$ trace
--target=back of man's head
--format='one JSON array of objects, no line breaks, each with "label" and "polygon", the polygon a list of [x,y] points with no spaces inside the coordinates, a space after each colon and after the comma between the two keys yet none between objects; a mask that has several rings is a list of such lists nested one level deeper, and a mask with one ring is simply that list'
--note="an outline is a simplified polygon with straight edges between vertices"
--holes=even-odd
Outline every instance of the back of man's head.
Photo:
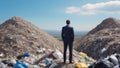
[{"label": "back of man's head", "polygon": [[69,25],[70,24],[70,20],[66,20],[66,24]]}]

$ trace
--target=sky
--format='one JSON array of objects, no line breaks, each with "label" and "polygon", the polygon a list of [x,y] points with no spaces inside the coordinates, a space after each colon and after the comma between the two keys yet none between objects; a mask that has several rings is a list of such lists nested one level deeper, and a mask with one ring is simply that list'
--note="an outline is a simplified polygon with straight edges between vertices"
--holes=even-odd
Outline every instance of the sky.
[{"label": "sky", "polygon": [[65,24],[66,20],[69,19],[71,22],[70,26],[74,27],[74,30],[77,31],[89,31],[96,27],[99,24],[105,19],[111,17],[113,17],[119,19],[120,15],[120,0],[0,0],[0,24],[4,22],[6,20],[10,18],[15,16],[19,16],[35,25],[41,29],[48,30],[61,30],[63,26],[67,25]]}]

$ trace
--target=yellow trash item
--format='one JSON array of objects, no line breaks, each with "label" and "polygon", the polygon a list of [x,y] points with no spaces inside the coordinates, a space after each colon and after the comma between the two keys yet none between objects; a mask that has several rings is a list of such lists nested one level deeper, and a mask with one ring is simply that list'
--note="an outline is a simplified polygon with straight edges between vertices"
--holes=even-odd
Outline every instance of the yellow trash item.
[{"label": "yellow trash item", "polygon": [[84,57],[88,57],[86,53],[80,52],[80,54],[79,52],[80,56]]},{"label": "yellow trash item", "polygon": [[85,63],[79,62],[76,64],[76,68],[88,68],[88,67]]}]

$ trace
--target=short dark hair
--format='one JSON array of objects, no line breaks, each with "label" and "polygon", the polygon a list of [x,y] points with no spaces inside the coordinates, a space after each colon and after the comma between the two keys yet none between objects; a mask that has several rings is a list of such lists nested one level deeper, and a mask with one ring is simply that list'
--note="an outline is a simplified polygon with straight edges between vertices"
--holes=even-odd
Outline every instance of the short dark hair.
[{"label": "short dark hair", "polygon": [[70,20],[66,20],[66,24],[70,24]]}]

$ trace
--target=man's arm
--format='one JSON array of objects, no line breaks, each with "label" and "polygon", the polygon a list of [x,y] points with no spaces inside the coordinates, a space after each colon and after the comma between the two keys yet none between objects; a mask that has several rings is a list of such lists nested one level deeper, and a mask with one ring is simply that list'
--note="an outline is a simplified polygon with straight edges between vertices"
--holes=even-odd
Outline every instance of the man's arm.
[{"label": "man's arm", "polygon": [[62,32],[61,35],[63,41],[64,39],[64,34],[63,36],[64,32],[64,28],[62,28]]},{"label": "man's arm", "polygon": [[72,27],[72,38],[74,42],[74,29]]}]

